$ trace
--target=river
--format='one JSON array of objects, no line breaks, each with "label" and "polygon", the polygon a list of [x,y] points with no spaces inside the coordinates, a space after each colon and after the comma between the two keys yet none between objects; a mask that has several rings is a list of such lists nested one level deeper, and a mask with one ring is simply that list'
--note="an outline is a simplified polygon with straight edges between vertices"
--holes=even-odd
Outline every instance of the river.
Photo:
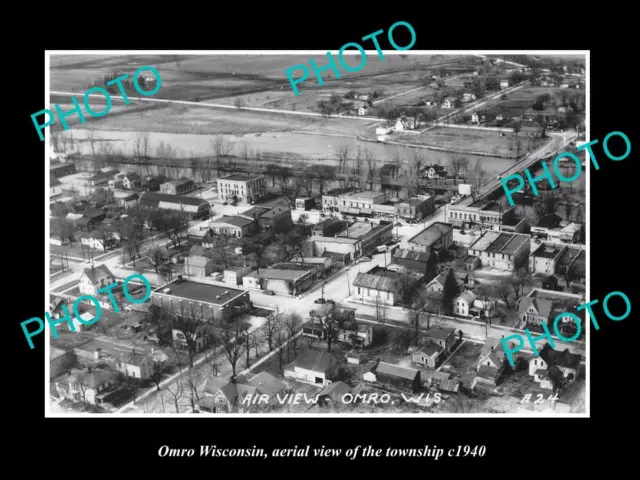
[{"label": "river", "polygon": [[[235,154],[241,152],[245,144],[253,151],[260,151],[264,156],[277,158],[283,156],[292,157],[299,162],[316,162],[320,160],[337,166],[336,151],[345,145],[349,146],[349,156],[352,158],[357,148],[372,150],[376,158],[380,160],[381,164],[390,162],[397,153],[403,160],[413,156],[414,148],[362,141],[353,138],[285,132],[270,132],[261,134],[248,134],[240,136],[224,135],[228,141],[236,145]],[[169,144],[173,149],[177,149],[184,156],[203,156],[212,155],[211,142],[215,136],[209,135],[149,132],[149,140],[152,157],[160,143]],[[116,151],[125,149],[130,154],[134,149],[134,141],[139,133],[132,131],[108,131],[94,130],[95,139],[111,143]],[[471,168],[478,159],[489,176],[497,175],[513,164],[514,160],[485,156],[465,155],[469,160]],[[436,163],[448,165],[452,153],[425,149],[421,149],[429,164]],[[75,139],[86,139],[88,130],[76,128],[73,133]],[[85,154],[91,154],[90,142],[78,142],[78,148]]]}]

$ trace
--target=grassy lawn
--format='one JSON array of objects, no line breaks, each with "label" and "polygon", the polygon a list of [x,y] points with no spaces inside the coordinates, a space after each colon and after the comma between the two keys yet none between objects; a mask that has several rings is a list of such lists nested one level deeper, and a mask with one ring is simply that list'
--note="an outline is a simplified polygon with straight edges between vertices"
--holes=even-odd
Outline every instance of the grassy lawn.
[{"label": "grassy lawn", "polygon": [[447,364],[451,367],[449,371],[453,376],[463,376],[467,373],[474,371],[473,364],[477,361],[483,346],[482,344],[475,344],[471,341],[467,340],[464,343],[451,358]]}]

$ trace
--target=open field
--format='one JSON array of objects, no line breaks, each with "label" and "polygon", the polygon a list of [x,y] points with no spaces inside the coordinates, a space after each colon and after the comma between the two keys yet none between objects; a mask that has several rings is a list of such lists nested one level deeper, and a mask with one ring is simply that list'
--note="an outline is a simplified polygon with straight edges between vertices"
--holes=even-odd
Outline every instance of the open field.
[{"label": "open field", "polygon": [[404,134],[397,137],[398,141],[405,141],[408,143],[431,145],[459,150],[480,151],[489,154],[495,154],[506,155],[511,154],[515,155],[515,149],[512,141],[506,137],[502,137],[496,132],[476,130],[469,130],[444,127],[446,128],[437,128],[429,130],[419,135],[411,134]]},{"label": "open field", "polygon": [[106,131],[139,131],[211,135],[219,134],[240,135],[259,133],[299,130],[348,135],[362,135],[368,131],[367,125],[378,123],[349,119],[343,119],[289,115],[276,113],[229,110],[195,106],[177,105],[165,106],[157,103],[156,108],[149,110],[140,109],[127,113],[123,110],[118,110],[122,115],[107,116],[93,119],[91,125]]},{"label": "open field", "polygon": [[[116,72],[132,74],[139,66],[150,65],[157,69],[163,82],[161,89],[155,96],[163,99],[199,100],[228,97],[263,90],[278,91],[282,89],[293,95],[285,73],[286,69],[299,64],[309,65],[309,60],[313,58],[318,66],[327,64],[327,57],[322,55],[240,55],[199,55],[195,56],[149,55],[109,56],[89,55],[75,62],[72,55],[52,56],[50,83],[52,90],[75,91],[81,93],[102,76]],[[373,85],[378,82],[383,85],[395,82],[401,84],[414,82],[440,64],[455,63],[464,56],[433,59],[431,55],[403,55],[385,54],[385,59],[369,54],[364,68],[358,73],[348,74],[342,73],[338,80],[332,70],[323,72],[324,86],[318,86],[317,80],[312,76],[302,84],[301,91],[331,89],[336,87],[349,89],[378,88]]]}]

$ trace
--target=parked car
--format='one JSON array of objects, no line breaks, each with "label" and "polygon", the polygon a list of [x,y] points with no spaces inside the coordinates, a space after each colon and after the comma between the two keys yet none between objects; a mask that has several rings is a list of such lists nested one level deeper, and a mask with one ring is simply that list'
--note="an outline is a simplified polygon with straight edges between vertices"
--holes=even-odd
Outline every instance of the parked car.
[{"label": "parked car", "polygon": [[323,298],[318,298],[313,302],[317,304],[322,304],[326,303],[326,300]]},{"label": "parked car", "polygon": [[274,291],[269,289],[270,290],[264,290],[264,293],[267,295],[276,295]]}]

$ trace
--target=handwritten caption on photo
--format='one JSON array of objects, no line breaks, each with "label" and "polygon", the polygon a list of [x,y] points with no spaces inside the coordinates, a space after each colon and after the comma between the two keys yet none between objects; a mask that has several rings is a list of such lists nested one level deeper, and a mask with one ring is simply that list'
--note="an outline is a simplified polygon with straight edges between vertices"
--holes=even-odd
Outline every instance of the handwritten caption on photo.
[{"label": "handwritten caption on photo", "polygon": [[[361,70],[367,64],[367,56],[364,48],[359,44],[355,42],[348,42],[341,47],[338,53],[338,60],[343,69],[347,72],[351,73],[355,73]],[[389,42],[394,49],[398,51],[405,51],[411,49],[414,45],[416,41],[416,33],[413,27],[409,23],[400,21],[393,24],[388,30],[387,35]],[[303,64],[299,64],[284,70],[287,77],[296,96],[301,95],[297,85],[308,79],[310,73],[308,67]],[[314,60],[310,59],[309,63],[318,81],[318,85],[322,86],[325,83],[321,76],[322,72],[332,69],[337,79],[341,78],[340,71],[331,53],[327,51],[328,64],[322,67],[318,67]],[[393,32],[398,26],[403,26],[407,28],[411,36],[411,41],[408,46],[401,47],[394,41]],[[350,48],[356,48],[360,53],[361,60],[359,65],[354,67],[348,65],[344,60],[343,56],[345,49]],[[378,53],[379,59],[385,59],[384,54],[376,37],[384,33],[383,29],[362,37],[362,41],[371,39]],[[303,70],[302,76],[296,79],[292,76],[295,70]]]},{"label": "handwritten caption on photo", "polygon": [[[92,325],[98,322],[102,315],[102,305],[101,300],[92,295],[82,295],[75,300],[72,308],[76,321],[84,325]],[[126,299],[135,304],[143,303],[149,299],[151,295],[151,286],[148,280],[142,274],[133,274],[124,279],[123,285],[123,293]],[[43,320],[37,316],[20,323],[31,350],[35,348],[31,339],[35,336],[41,334],[44,330],[45,325]],[[76,331],[74,320],[71,316],[66,304],[62,304],[61,309],[65,314],[59,318],[52,318],[50,312],[45,312],[44,316],[49,324],[52,334],[55,339],[59,338],[56,327],[57,325],[66,321],[71,331]],[[107,295],[115,313],[117,313],[121,311],[113,294],[113,289],[119,286],[119,282],[115,282],[97,290],[97,293],[103,293]],[[137,299],[130,294],[128,290],[128,283],[134,279],[138,279],[144,284],[146,291],[145,295],[141,298]],[[86,300],[91,301],[95,306],[96,310],[96,314],[94,318],[90,320],[84,320],[79,311],[79,306]],[[28,331],[27,326],[31,323],[38,323],[38,330],[31,332]]]},{"label": "handwritten caption on photo", "polygon": [[[556,156],[553,162],[553,169],[558,180],[568,183],[575,181],[582,175],[582,162],[578,156],[571,152],[563,152]],[[617,161],[621,161],[628,157],[631,152],[631,143],[627,135],[622,132],[614,131],[605,136],[602,145],[605,154],[610,160]],[[525,180],[522,175],[515,173],[500,180],[510,206],[515,205],[512,195],[514,193],[523,191],[525,184]],[[545,160],[541,163],[544,173],[534,178],[528,168],[523,169],[528,181],[534,196],[539,196],[539,191],[535,184],[547,179],[551,190],[558,187]],[[611,137],[620,137],[624,140],[626,147],[626,153],[616,156],[611,153],[608,143]],[[576,148],[578,152],[586,150],[593,165],[596,171],[600,169],[600,165],[596,159],[596,156],[591,147],[600,142],[596,139],[587,143],[583,144]],[[569,158],[575,163],[576,172],[570,177],[564,176],[559,170],[559,162],[565,158]],[[511,180],[517,180],[518,184],[513,188],[509,188],[508,185]]]},{"label": "handwritten caption on photo", "polygon": [[[353,448],[346,449],[321,447],[317,448],[310,446],[289,448],[273,449],[268,452],[254,445],[252,448],[220,448],[216,445],[201,445],[199,451],[199,457],[230,458],[246,457],[251,458],[302,458],[311,457],[334,458],[343,456],[352,460],[359,458],[378,458],[382,457],[391,458],[430,458],[437,460],[446,454],[448,458],[474,456],[483,457],[486,453],[486,447],[482,445],[459,445],[453,448],[446,449],[428,445],[418,448],[396,448],[390,447],[377,449],[372,446],[357,445]],[[175,449],[163,444],[158,451],[158,457],[194,457],[197,449],[191,448]]]},{"label": "handwritten caption on photo", "polygon": [[[91,117],[103,117],[107,115],[111,109],[112,105],[111,97],[107,89],[100,86],[94,86],[85,92],[83,99],[83,103],[86,111]],[[154,68],[150,66],[142,66],[135,71],[132,77],[133,85],[134,89],[141,95],[147,97],[152,96],[159,91],[162,84],[159,72]],[[30,115],[41,141],[45,141],[42,132],[45,128],[55,123],[55,113],[47,108]],[[70,129],[65,119],[75,114],[77,114],[81,124],[87,123],[77,98],[73,96],[70,98],[74,108],[67,112],[63,112],[58,103],[54,105],[60,122],[64,130]],[[128,79],[129,75],[125,74],[107,82],[105,86],[110,86],[117,85],[125,104],[128,105],[131,103],[122,82]],[[155,87],[150,91],[144,91],[140,86],[141,71],[149,71],[153,74],[154,80],[149,83],[155,83]],[[105,109],[97,112],[92,109],[89,103],[89,97],[100,95],[104,95],[106,104]],[[41,115],[48,115],[49,119],[44,124],[39,124],[36,118]],[[146,80],[142,82],[146,84]]]}]

